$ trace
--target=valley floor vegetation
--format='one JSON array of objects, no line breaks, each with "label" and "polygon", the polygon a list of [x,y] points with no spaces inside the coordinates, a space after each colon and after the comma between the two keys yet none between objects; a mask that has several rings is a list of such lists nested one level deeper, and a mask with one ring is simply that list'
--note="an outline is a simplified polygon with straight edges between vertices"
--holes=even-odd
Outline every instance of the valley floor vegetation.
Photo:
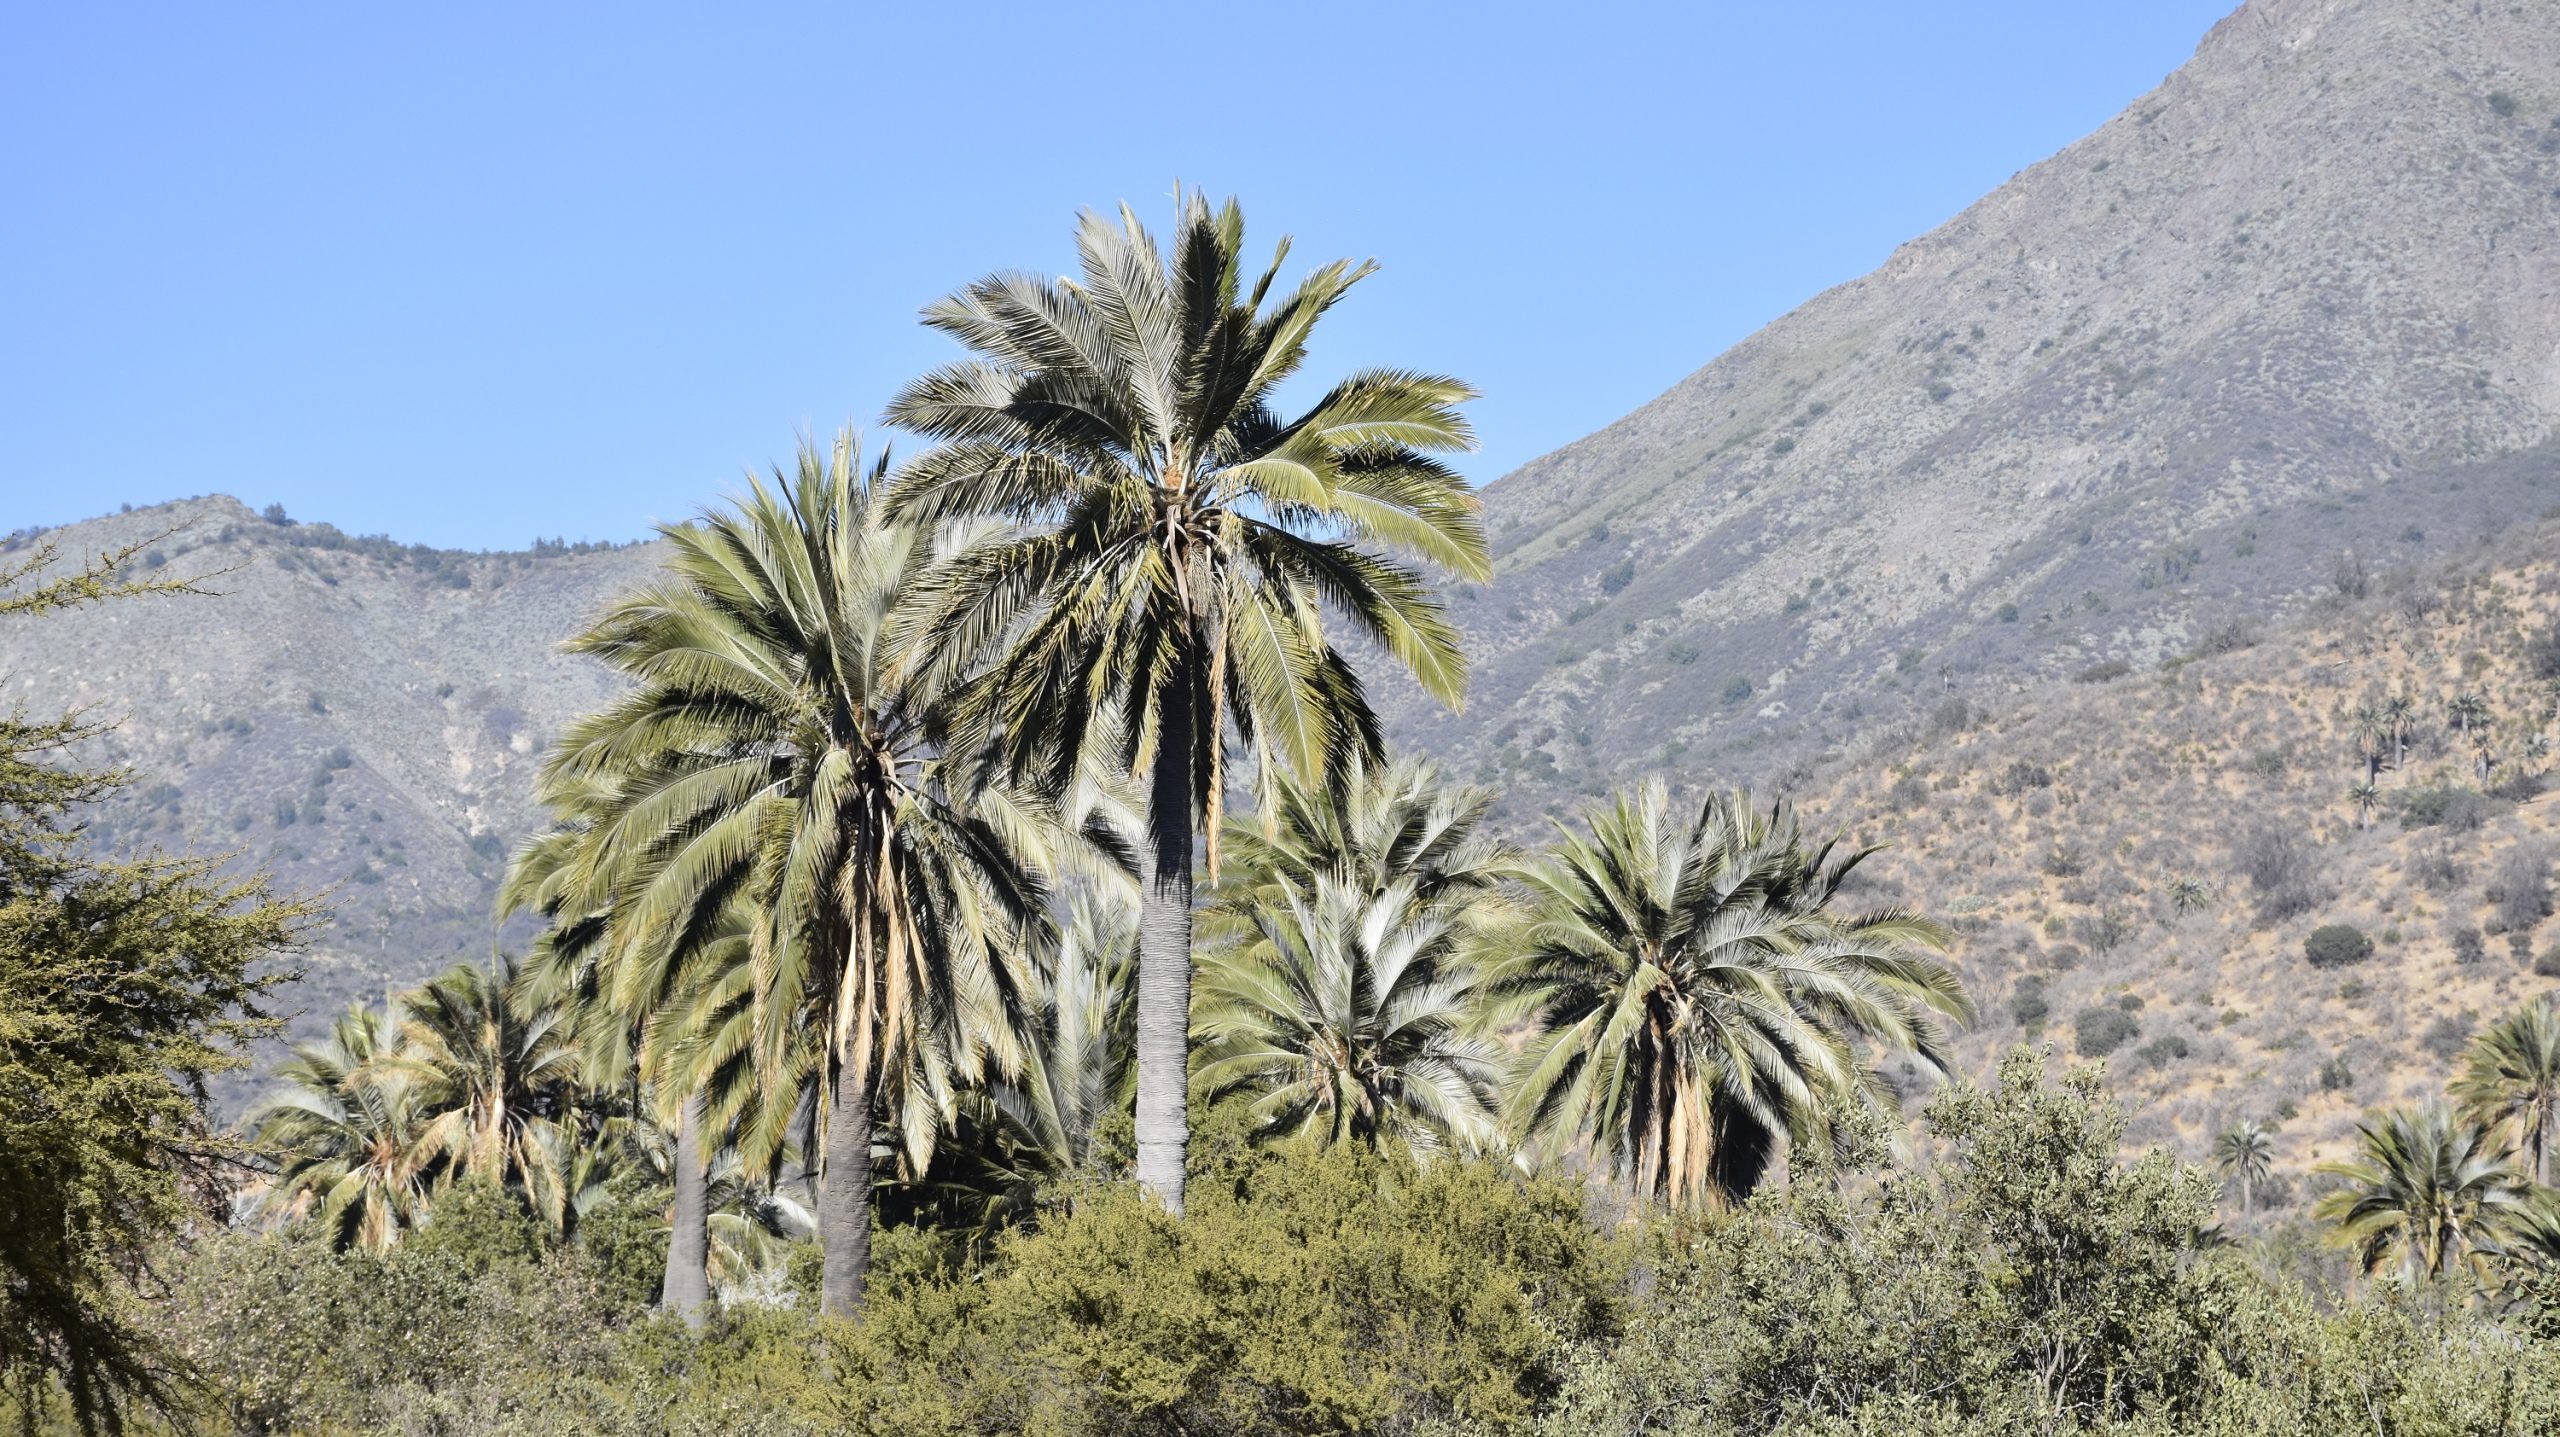
[{"label": "valley floor vegetation", "polygon": [[[6,917],[0,1360],[29,1430],[486,1433],[1329,1433],[2536,1432],[2560,1430],[2560,1205],[2545,1186],[2560,1086],[2560,1012],[2543,998],[2479,1037],[2437,1105],[2376,1115],[2303,1226],[2243,1248],[2220,1225],[2274,1177],[2264,1130],[2225,1133],[2218,1173],[2123,1149],[2124,1120],[2089,1069],[2022,1047],[1979,1084],[1946,1072],[1946,1035],[1974,1015],[1930,917],[1859,898],[1870,851],[1807,833],[1786,804],[1634,784],[1521,849],[1490,831],[1491,795],[1385,749],[1356,657],[1458,701],[1466,661],[1426,575],[1487,572],[1474,495],[1437,456],[1467,446],[1463,383],[1400,370],[1353,373],[1293,417],[1272,408],[1317,322],[1368,270],[1337,262],[1288,290],[1245,262],[1239,211],[1186,196],[1168,247],[1127,214],[1083,220],[1075,281],[994,275],[926,311],[968,354],[899,394],[888,418],[933,446],[899,465],[840,435],[667,539],[666,567],[570,641],[630,684],[547,749],[540,786],[554,823],[515,852],[502,905],[543,925],[528,952],[459,965],[295,1048],[236,1136],[209,1121],[202,1081],[266,1029],[265,994],[311,913],[189,860],[82,868],[75,809],[105,783],[47,762],[70,728],[9,729]],[[50,602],[128,589],[110,555]]]}]

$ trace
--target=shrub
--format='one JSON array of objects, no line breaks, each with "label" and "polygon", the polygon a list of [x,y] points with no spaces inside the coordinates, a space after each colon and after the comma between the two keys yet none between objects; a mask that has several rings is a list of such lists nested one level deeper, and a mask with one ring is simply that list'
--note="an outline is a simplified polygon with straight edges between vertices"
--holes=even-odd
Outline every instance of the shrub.
[{"label": "shrub", "polygon": [[2184,1060],[2190,1055],[2190,1045],[2182,1035],[2171,1034],[2162,1036],[2142,1045],[2131,1054],[2131,1061],[2135,1066],[2147,1068],[2164,1067],[2173,1062]]},{"label": "shrub", "polygon": [[2446,787],[2404,789],[2395,799],[2399,820],[2405,830],[2439,826],[2452,833],[2465,833],[2479,830],[2491,814],[2491,800],[2476,790]]},{"label": "shrub", "polygon": [[1611,595],[1619,594],[1633,582],[1637,572],[1632,559],[1625,560],[1603,572],[1599,581],[1602,592]]},{"label": "shrub", "polygon": [[2139,1034],[2139,1026],[2135,1019],[2121,1008],[2113,1005],[2086,1007],[2073,1016],[2076,1049],[2084,1057],[2093,1059],[2105,1057]]},{"label": "shrub", "polygon": [[2233,853],[2234,865],[2247,877],[2256,896],[2260,923],[2280,922],[2312,909],[2323,897],[2314,877],[2314,850],[2306,837],[2294,829],[2266,824],[2245,835]]},{"label": "shrub", "polygon": [[2374,950],[2372,940],[2360,930],[2348,924],[2327,924],[2313,930],[2304,941],[2305,956],[2314,968],[2329,969],[2360,964],[2370,958]]},{"label": "shrub", "polygon": [[2461,1052],[2468,1042],[2477,1020],[2477,1014],[2468,1009],[2458,1013],[2439,1015],[2422,1032],[2418,1039],[2418,1047],[2440,1061],[2448,1061]]},{"label": "shrub", "polygon": [[2111,952],[2132,936],[2134,924],[2130,916],[2120,908],[2110,907],[2099,912],[2081,917],[2073,923],[2075,936],[2091,950],[2102,954]]},{"label": "shrub", "polygon": [[2078,850],[2062,844],[2057,844],[2048,849],[2039,866],[2046,875],[2061,878],[2079,877],[2086,869],[2085,860]]},{"label": "shrub", "polygon": [[2541,680],[2560,679],[2560,619],[2555,619],[2527,638],[2521,657],[2528,672],[2533,678]]},{"label": "shrub", "polygon": [[2131,673],[2131,665],[2123,660],[2110,659],[2082,668],[2073,675],[2074,681],[2085,684],[2101,683],[2124,677]]},{"label": "shrub", "polygon": [[2533,971],[2538,977],[2560,977],[2560,942],[2555,942],[2533,960]]},{"label": "shrub", "polygon": [[2002,602],[1994,613],[1997,621],[2004,624],[2015,624],[2019,618],[2019,607],[2013,602]]},{"label": "shrub", "polygon": [[2449,937],[2450,946],[2456,962],[2466,966],[2484,962],[2487,953],[2485,939],[2479,928],[2469,925],[2460,925],[2451,930]]},{"label": "shrub", "polygon": [[1997,796],[2014,797],[2029,791],[2050,788],[2055,780],[2049,768],[2030,760],[2022,758],[2010,761],[1991,782],[1991,790]]},{"label": "shrub", "polygon": [[1722,702],[1728,706],[1750,699],[1755,691],[1755,685],[1749,677],[1737,674],[1728,678],[1723,687],[1721,695]]},{"label": "shrub", "polygon": [[2036,1029],[2049,1017],[2050,1009],[2045,980],[2039,975],[2027,974],[2017,980],[2009,1001],[2009,1012],[2014,1022],[2023,1028]]},{"label": "shrub", "polygon": [[2539,843],[2527,841],[2509,850],[2500,861],[2489,889],[2499,922],[2506,931],[2519,932],[2531,929],[2551,914],[2550,854]]},{"label": "shrub", "polygon": [[2342,1051],[2334,1055],[2322,1065],[2317,1074],[2318,1087],[2324,1092],[2345,1090],[2351,1087],[2355,1077]]}]

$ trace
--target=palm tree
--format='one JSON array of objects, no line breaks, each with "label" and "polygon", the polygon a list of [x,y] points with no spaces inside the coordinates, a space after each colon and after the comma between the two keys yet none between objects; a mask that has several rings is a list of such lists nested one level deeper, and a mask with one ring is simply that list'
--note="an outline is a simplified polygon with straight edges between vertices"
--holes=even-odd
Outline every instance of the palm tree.
[{"label": "palm tree", "polygon": [[2407,693],[2392,694],[2382,705],[2381,716],[2394,746],[2394,770],[2405,768],[2407,743],[2414,731],[2418,715],[2418,706]]},{"label": "palm tree", "polygon": [[2174,879],[2168,887],[2168,896],[2174,911],[2182,916],[2203,910],[2212,903],[2212,890],[2204,880],[2190,875]]},{"label": "palm tree", "polygon": [[1303,368],[1314,324],[1374,267],[1335,261],[1273,300],[1284,244],[1259,274],[1247,266],[1241,210],[1185,194],[1169,253],[1129,212],[1081,217],[1076,279],[994,274],[927,309],[924,319],[973,353],[910,384],[889,406],[888,420],[940,442],[899,475],[890,503],[906,517],[995,516],[1017,526],[938,571],[916,632],[918,672],[946,675],[984,638],[1003,638],[1006,655],[952,712],[955,744],[995,743],[1017,776],[1040,775],[1053,787],[1096,750],[1146,781],[1146,832],[1137,852],[1141,889],[1136,1175],[1170,1211],[1182,1209],[1195,837],[1206,833],[1209,876],[1217,877],[1227,731],[1311,780],[1380,750],[1376,719],[1354,666],[1326,633],[1328,613],[1379,645],[1443,702],[1458,703],[1466,674],[1456,631],[1421,575],[1388,555],[1413,555],[1466,578],[1490,573],[1478,502],[1465,482],[1430,455],[1472,446],[1458,408],[1474,391],[1452,379],[1390,369],[1352,373],[1293,418],[1274,411],[1277,388]]},{"label": "palm tree", "polygon": [[402,1043],[375,1061],[400,1067],[418,1084],[418,1101],[431,1116],[420,1137],[443,1154],[443,1180],[481,1179],[515,1191],[556,1231],[565,1231],[572,1222],[570,1173],[561,1165],[574,1145],[561,1142],[555,1119],[578,1075],[578,1054],[560,1007],[528,1001],[518,990],[516,960],[504,957],[490,970],[458,962],[400,1001]]},{"label": "palm tree", "polygon": [[2523,1198],[2525,1183],[2484,1129],[2461,1119],[2438,1103],[2418,1110],[2398,1110],[2359,1124],[2358,1156],[2350,1161],[2323,1163],[2318,1170],[2344,1178],[2349,1185],[2322,1197],[2313,1215],[2336,1226],[2342,1238],[2355,1247],[2366,1272],[2377,1272],[2396,1258],[2403,1275],[2413,1280],[2437,1278],[2475,1252]]},{"label": "palm tree", "polygon": [[392,1014],[357,1004],[335,1019],[327,1039],[299,1045],[275,1073],[282,1086],[250,1115],[257,1142],[279,1165],[264,1203],[271,1212],[316,1216],[336,1246],[381,1251],[424,1217],[447,1150],[426,1133],[432,1115],[420,1100],[420,1085],[396,1059],[402,1035]]},{"label": "palm tree", "polygon": [[2254,1212],[2254,1193],[2271,1173],[2274,1150],[2273,1134],[2260,1123],[2250,1119],[2225,1128],[2214,1139],[2214,1159],[2239,1183],[2244,1216]]},{"label": "palm tree", "polygon": [[1227,870],[1199,916],[1203,943],[1254,942],[1261,937],[1261,913],[1327,880],[1373,898],[1399,883],[1409,884],[1413,906],[1450,912],[1468,932],[1479,935],[1510,914],[1498,888],[1517,853],[1482,830],[1496,796],[1487,788],[1446,784],[1431,761],[1400,758],[1385,766],[1355,765],[1336,782],[1306,783],[1278,769],[1264,774],[1259,816],[1229,818],[1225,839]]},{"label": "palm tree", "polygon": [[2475,760],[2475,777],[2484,784],[2491,773],[2495,748],[2495,736],[2491,728],[2485,725],[2471,731],[2470,738]]},{"label": "palm tree", "polygon": [[2347,714],[2347,721],[2350,734],[2356,745],[2359,758],[2365,769],[2365,785],[2371,786],[2377,783],[2385,744],[2389,742],[2391,729],[2380,708],[2371,703],[2357,705]]},{"label": "palm tree", "polygon": [[2466,1116],[2487,1127],[2509,1131],[2525,1163],[2527,1174],[2537,1183],[2551,1182],[2551,1143],[2560,1126],[2560,999],[2545,993],[2483,1031],[2469,1045],[2462,1074],[2450,1089]]},{"label": "palm tree", "polygon": [[2380,801],[2380,790],[2373,782],[2359,782],[2349,788],[2348,796],[2357,809],[2360,830],[2369,830],[2374,815]]},{"label": "palm tree", "polygon": [[1193,1081],[1196,1094],[1207,1103],[1244,1096],[1259,1134],[1332,1146],[1400,1141],[1421,1152],[1448,1146],[1480,1152],[1496,1141],[1494,1110],[1503,1053],[1499,1044],[1473,1028],[1479,972],[1464,948],[1454,913],[1419,899],[1416,879],[1398,879],[1376,896],[1330,877],[1319,877],[1311,887],[1256,907],[1259,941],[1213,949],[1204,956],[1194,1032],[1202,1051]]},{"label": "palm tree", "polygon": [[[610,798],[585,840],[627,955],[612,966],[617,1012],[657,1012],[682,998],[697,1030],[717,1026],[725,1037],[696,1041],[695,1077],[709,1083],[720,1069],[750,1073],[759,1096],[742,1139],[752,1158],[773,1154],[806,1086],[820,1103],[822,1309],[836,1315],[860,1310],[868,1271],[874,1116],[885,1116],[918,1163],[949,1103],[950,1079],[986,1058],[1011,1066],[1008,1006],[1019,994],[1004,940],[1036,910],[1038,884],[1007,835],[1033,832],[1032,817],[997,786],[973,780],[927,741],[934,707],[965,663],[897,675],[891,612],[954,537],[933,520],[891,520],[874,498],[886,461],[868,475],[849,431],[826,450],[803,444],[796,474],[758,482],[731,508],[662,532],[671,552],[663,580],[621,599],[569,648],[599,657],[637,682],[629,697],[573,725],[545,765],[547,785],[597,784]],[[741,912],[749,923],[742,968],[705,960]]]},{"label": "palm tree", "polygon": [[2489,709],[2486,699],[2476,691],[2465,690],[2456,694],[2447,704],[2448,717],[2452,720],[2459,733],[2467,737],[2478,727],[2485,726],[2489,720]]},{"label": "palm tree", "polygon": [[1551,852],[1521,867],[1533,909],[1494,976],[1489,1024],[1525,1018],[1535,1025],[1509,1094],[1513,1124],[1535,1153],[1552,1154],[1585,1135],[1641,1196],[1692,1206],[1749,1193],[1783,1142],[1813,1139],[1843,1107],[1872,1099],[1876,1081],[1859,1064],[1867,1047],[1907,1050],[1941,1068],[1939,1019],[1967,1019],[1970,1010],[1949,968],[1927,954],[1946,942],[1937,925],[1898,909],[1852,915],[1839,906],[1841,884],[1872,851],[1807,845],[1787,805],[1756,813],[1742,793],[1710,796],[1687,822],[1674,818],[1666,790],[1658,782],[1616,797]]}]

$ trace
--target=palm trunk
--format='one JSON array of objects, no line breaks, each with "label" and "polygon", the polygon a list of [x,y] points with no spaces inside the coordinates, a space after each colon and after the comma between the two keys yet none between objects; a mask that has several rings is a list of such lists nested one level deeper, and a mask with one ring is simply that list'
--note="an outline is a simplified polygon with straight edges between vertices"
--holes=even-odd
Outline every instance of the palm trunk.
[{"label": "palm trunk", "polygon": [[1188,1028],[1190,1016],[1194,822],[1193,758],[1197,741],[1192,676],[1186,663],[1178,665],[1161,698],[1159,727],[1148,801],[1148,834],[1140,852],[1141,905],[1137,1016],[1136,1174],[1140,1185],[1175,1215],[1182,1213],[1187,1151]]},{"label": "palm trunk", "polygon": [[858,1316],[864,1303],[871,1242],[871,1138],[872,1098],[864,1063],[839,1061],[827,1121],[818,1218],[822,1251],[821,1310],[830,1316]]},{"label": "palm trunk", "polygon": [[698,1331],[704,1324],[709,1296],[707,1265],[708,1249],[707,1226],[708,1167],[702,1148],[702,1130],[707,1119],[702,1098],[698,1094],[685,1099],[680,1112],[674,1176],[674,1210],[660,1307],[681,1316],[687,1327]]}]

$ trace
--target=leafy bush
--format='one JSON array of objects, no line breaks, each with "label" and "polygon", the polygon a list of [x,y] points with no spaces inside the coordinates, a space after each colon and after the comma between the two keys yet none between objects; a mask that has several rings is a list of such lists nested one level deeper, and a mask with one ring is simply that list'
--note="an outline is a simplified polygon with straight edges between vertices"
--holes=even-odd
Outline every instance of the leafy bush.
[{"label": "leafy bush", "polygon": [[2491,815],[2493,802],[2477,790],[2451,787],[2430,787],[2404,790],[2394,798],[2399,820],[2405,830],[2439,826],[2452,833],[2472,832],[2482,827]]},{"label": "leafy bush", "polygon": [[1633,560],[1624,560],[1602,573],[1599,580],[1600,587],[1605,594],[1614,595],[1620,593],[1633,582],[1637,572]]},{"label": "leafy bush", "polygon": [[2246,876],[2256,896],[2258,919],[2262,924],[2280,922],[2316,907],[2324,896],[2315,875],[2315,851],[2307,838],[2292,828],[2264,824],[2245,835],[2233,852],[2234,865]]},{"label": "leafy bush", "polygon": [[2489,895],[2495,907],[2497,921],[2506,932],[2521,932],[2532,928],[2553,912],[2550,853],[2539,843],[2527,841],[2512,848],[2501,858],[2489,887]]},{"label": "leafy bush", "polygon": [[2314,968],[2329,969],[2359,964],[2369,959],[2374,951],[2372,940],[2360,930],[2348,924],[2327,924],[2313,930],[2304,941],[2304,954]]},{"label": "leafy bush", "polygon": [[2012,761],[2001,770],[1991,784],[1992,791],[1998,796],[2013,797],[2030,791],[2050,788],[2054,782],[2054,776],[2048,768],[2031,760],[2021,758]]},{"label": "leafy bush", "polygon": [[1755,691],[1755,685],[1749,677],[1737,674],[1728,678],[1721,692],[1721,701],[1728,706],[1749,699]]},{"label": "leafy bush", "polygon": [[2050,1013],[2045,981],[2040,975],[2028,974],[2018,978],[2009,1001],[2009,1011],[2013,1021],[2023,1028],[2037,1028],[2046,1020]]},{"label": "leafy bush", "polygon": [[2449,1061],[2463,1050],[2477,1024],[2477,1014],[2468,1009],[2457,1013],[2440,1015],[2429,1023],[2417,1039],[2419,1047],[2439,1061]]},{"label": "leafy bush", "polygon": [[2130,1014],[2114,1004],[2084,1008],[2073,1019],[2076,1049],[2084,1057],[2093,1059],[2105,1057],[2139,1034],[2139,1025]]},{"label": "leafy bush", "polygon": [[2131,673],[2131,666],[2127,661],[2111,659],[2092,664],[2079,670],[2072,676],[2075,682],[2086,684],[2102,683],[2127,676]]},{"label": "leafy bush", "polygon": [[2473,965],[2484,961],[2487,955],[2485,939],[2478,927],[2460,924],[2450,931],[2449,943],[2456,962],[2463,965]]},{"label": "leafy bush", "polygon": [[2352,1087],[2354,1077],[2344,1052],[2335,1054],[2322,1065],[2317,1074],[2317,1084],[2322,1091],[2342,1091]]}]

